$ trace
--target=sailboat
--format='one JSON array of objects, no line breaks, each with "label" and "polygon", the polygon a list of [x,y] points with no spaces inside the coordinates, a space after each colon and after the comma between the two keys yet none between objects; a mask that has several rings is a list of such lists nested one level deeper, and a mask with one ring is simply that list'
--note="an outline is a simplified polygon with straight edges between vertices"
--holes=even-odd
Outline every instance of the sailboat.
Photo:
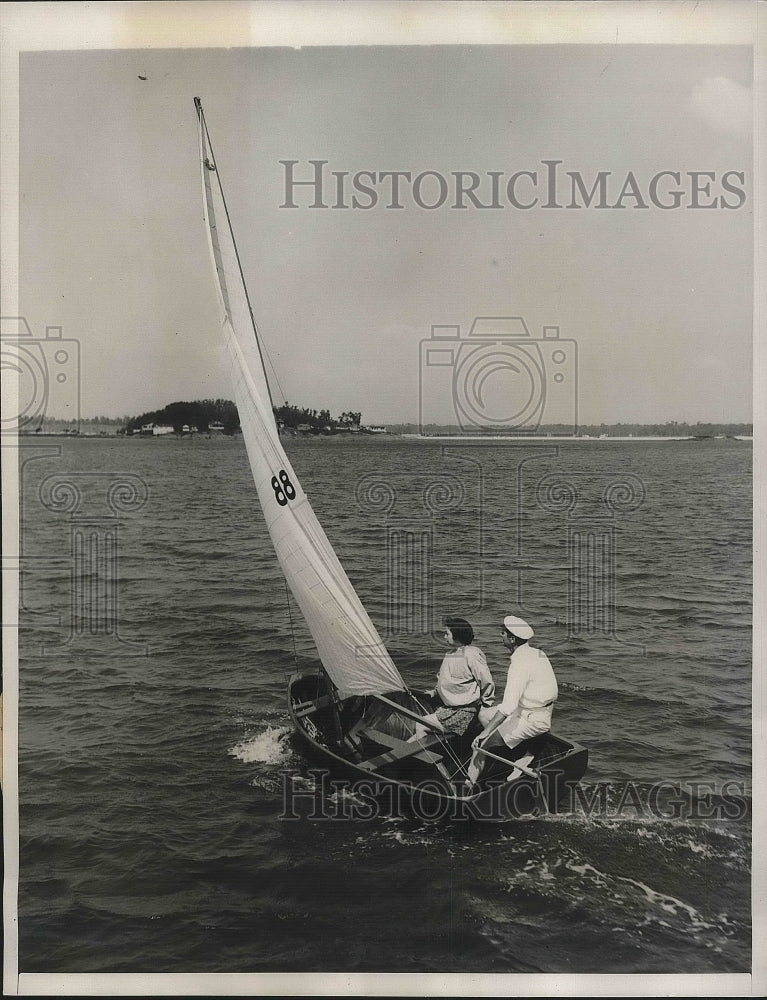
[{"label": "sailboat", "polygon": [[[198,122],[204,220],[214,274],[222,333],[225,339],[242,433],[258,497],[279,564],[316,645],[318,666],[298,671],[287,680],[289,716],[306,752],[347,778],[361,780],[379,796],[420,809],[423,815],[499,820],[555,808],[586,770],[587,751],[579,745],[547,733],[489,761],[478,784],[467,784],[467,768],[472,756],[471,737],[452,738],[423,718],[427,713],[422,692],[409,688],[388,652],[322,528],[283,447],[276,422],[258,330],[253,315],[219,173],[200,99],[194,99]],[[426,736],[415,738],[417,722],[426,727]]]}]

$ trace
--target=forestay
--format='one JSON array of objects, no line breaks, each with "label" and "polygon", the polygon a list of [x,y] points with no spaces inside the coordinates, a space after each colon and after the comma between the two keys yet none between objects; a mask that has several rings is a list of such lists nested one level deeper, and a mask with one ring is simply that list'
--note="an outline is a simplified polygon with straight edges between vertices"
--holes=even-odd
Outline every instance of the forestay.
[{"label": "forestay", "polygon": [[201,169],[204,193],[203,206],[220,307],[221,323],[227,346],[240,422],[255,485],[277,557],[293,594],[307,622],[323,665],[342,698],[405,689],[404,683],[322,529],[280,442],[272,409],[272,403],[261,352],[217,169],[199,100],[194,99],[198,114]]}]

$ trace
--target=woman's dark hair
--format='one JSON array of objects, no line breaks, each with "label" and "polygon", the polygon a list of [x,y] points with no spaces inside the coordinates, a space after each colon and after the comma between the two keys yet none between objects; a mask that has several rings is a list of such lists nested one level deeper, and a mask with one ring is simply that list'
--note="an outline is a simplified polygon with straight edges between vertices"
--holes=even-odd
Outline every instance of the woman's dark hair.
[{"label": "woman's dark hair", "polygon": [[444,627],[449,628],[456,642],[462,645],[468,645],[472,643],[474,638],[474,632],[472,627],[469,622],[462,618],[458,617],[446,617],[444,620]]}]

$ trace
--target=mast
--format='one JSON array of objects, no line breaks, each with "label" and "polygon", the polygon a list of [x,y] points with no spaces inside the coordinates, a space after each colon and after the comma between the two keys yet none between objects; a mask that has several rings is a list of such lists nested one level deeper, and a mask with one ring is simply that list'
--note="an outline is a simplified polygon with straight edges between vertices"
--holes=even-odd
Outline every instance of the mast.
[{"label": "mast", "polygon": [[340,698],[405,690],[406,686],[337,557],[304,492],[279,438],[262,350],[216,162],[200,100],[195,98],[199,138],[203,209],[219,307],[219,317],[229,359],[235,399],[254,482],[269,533],[287,583],[309,627],[323,667],[337,689]]},{"label": "mast", "polygon": [[[273,414],[275,408],[270,386],[266,374],[266,368],[262,343],[256,322],[236,242],[222,183],[200,99],[194,96],[194,104],[197,112],[202,137],[207,148],[208,155],[203,158],[204,168],[210,172],[215,173],[219,191],[232,241],[243,291],[247,305],[254,337],[258,348],[259,356],[265,377],[267,391]],[[222,267],[220,271],[220,279],[226,282]]]}]

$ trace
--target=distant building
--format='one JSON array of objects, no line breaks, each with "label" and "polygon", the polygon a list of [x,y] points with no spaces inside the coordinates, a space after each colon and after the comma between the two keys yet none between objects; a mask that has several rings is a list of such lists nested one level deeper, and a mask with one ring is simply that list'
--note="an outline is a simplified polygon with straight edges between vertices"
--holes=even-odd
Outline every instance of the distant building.
[{"label": "distant building", "polygon": [[386,427],[381,425],[371,425],[364,428],[367,432],[375,434],[383,434],[387,432]]},{"label": "distant building", "polygon": [[210,423],[208,428],[211,433],[223,433],[225,429],[223,424],[219,421],[215,421]]},{"label": "distant building", "polygon": [[163,436],[167,434],[172,434],[174,430],[172,426],[164,425],[158,425],[153,423],[142,425],[138,433],[141,436]]}]

